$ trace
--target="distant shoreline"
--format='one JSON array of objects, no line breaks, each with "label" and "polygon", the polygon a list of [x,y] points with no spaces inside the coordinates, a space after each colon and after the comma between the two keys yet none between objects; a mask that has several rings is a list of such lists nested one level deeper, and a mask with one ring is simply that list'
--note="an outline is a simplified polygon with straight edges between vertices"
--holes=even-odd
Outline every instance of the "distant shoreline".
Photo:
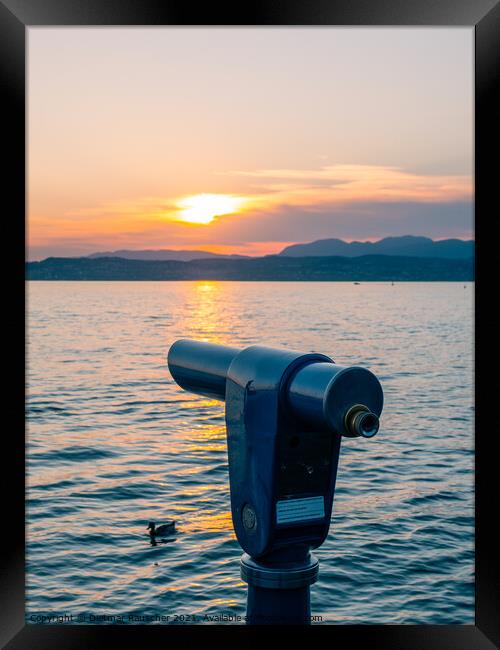
[{"label": "distant shoreline", "polygon": [[241,259],[201,259],[189,261],[157,261],[135,260],[116,257],[86,258],[48,258],[42,262],[26,262],[26,279],[49,281],[233,281],[354,282],[424,282],[432,281],[465,282],[474,280],[474,258],[452,259],[382,255],[369,255],[352,258],[338,256],[318,257],[293,257],[271,256]]}]

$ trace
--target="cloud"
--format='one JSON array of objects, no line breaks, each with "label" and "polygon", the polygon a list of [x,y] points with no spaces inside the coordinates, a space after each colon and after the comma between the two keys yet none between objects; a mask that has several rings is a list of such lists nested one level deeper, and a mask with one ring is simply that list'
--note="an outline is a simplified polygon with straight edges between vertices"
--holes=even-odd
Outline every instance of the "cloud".
[{"label": "cloud", "polygon": [[[470,199],[473,193],[472,179],[466,175],[433,175],[408,172],[396,167],[368,165],[331,165],[309,170],[297,169],[270,169],[227,172],[232,175],[258,181],[253,185],[256,203],[281,204],[307,206],[311,209],[327,204],[367,201],[395,202],[408,201],[431,202],[446,202]],[[264,193],[259,202],[259,191]]]},{"label": "cloud", "polygon": [[330,165],[312,169],[268,169],[225,172],[235,179],[234,195],[242,199],[240,212],[217,217],[208,225],[179,222],[179,196],[153,196],[107,202],[87,209],[70,210],[58,218],[36,217],[30,218],[29,228],[30,246],[42,246],[46,249],[53,245],[55,250],[89,250],[89,242],[101,242],[97,248],[161,248],[234,246],[234,252],[243,252],[245,248],[263,251],[268,242],[267,253],[278,249],[279,242],[295,242],[332,237],[367,240],[391,235],[420,234],[436,238],[451,237],[469,238],[473,236],[473,185],[470,176],[409,173],[397,167],[366,165]]},{"label": "cloud", "polygon": [[340,206],[335,204],[326,204],[313,210],[303,209],[292,206],[284,206],[271,212],[262,211],[254,213],[248,218],[238,220],[232,219],[225,224],[216,224],[212,235],[222,242],[227,242],[237,235],[244,240],[258,242],[287,241],[305,242],[323,238],[339,238],[349,240],[375,240],[386,236],[411,234],[440,238],[454,237],[461,238],[472,238],[474,230],[474,213],[472,201],[432,202],[394,202],[362,201]]},{"label": "cloud", "polygon": [[[227,175],[258,181],[250,184],[244,197],[241,192],[233,195],[244,203],[246,212],[282,210],[285,205],[294,208],[306,208],[310,212],[324,210],[325,206],[344,205],[365,202],[396,202],[445,203],[472,199],[473,187],[471,177],[463,175],[430,175],[407,172],[396,167],[367,165],[332,165],[309,170],[295,169],[271,169],[223,172]],[[101,205],[66,212],[66,216],[76,220],[98,217],[130,219],[135,217],[139,225],[150,220],[168,220],[177,221],[179,217],[179,204],[191,197],[158,197],[140,197],[133,200],[108,202]]]}]

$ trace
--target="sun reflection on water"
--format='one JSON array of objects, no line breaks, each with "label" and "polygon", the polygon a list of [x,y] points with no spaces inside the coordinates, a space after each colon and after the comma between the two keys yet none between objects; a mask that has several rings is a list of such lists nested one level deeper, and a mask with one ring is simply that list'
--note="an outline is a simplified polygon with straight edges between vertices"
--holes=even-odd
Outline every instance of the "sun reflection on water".
[{"label": "sun reflection on water", "polygon": [[[320,551],[321,578],[312,591],[313,610],[330,621],[360,623],[472,623],[474,619],[473,471],[472,292],[452,283],[364,284],[354,287],[346,283],[247,283],[203,282],[79,283],[30,283],[28,333],[27,614],[62,610],[87,612],[101,606],[109,613],[129,611],[165,614],[165,609],[187,614],[193,611],[217,613],[226,608],[244,610],[246,591],[239,574],[240,547],[232,529],[223,402],[187,394],[174,384],[165,364],[168,348],[179,337],[243,347],[257,343],[326,353],[343,365],[362,364],[380,376],[386,399],[380,433],[368,447],[355,440],[343,440],[331,531]],[[163,522],[175,519],[177,532],[165,542],[152,546],[146,528],[148,521]]]}]

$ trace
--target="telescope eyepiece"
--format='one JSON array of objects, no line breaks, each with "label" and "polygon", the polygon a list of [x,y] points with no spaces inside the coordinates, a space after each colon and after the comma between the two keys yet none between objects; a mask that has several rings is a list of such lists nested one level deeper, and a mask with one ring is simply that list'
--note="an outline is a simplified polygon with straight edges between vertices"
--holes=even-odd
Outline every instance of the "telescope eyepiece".
[{"label": "telescope eyepiece", "polygon": [[360,437],[371,438],[375,436],[379,429],[379,419],[377,415],[369,410],[365,405],[357,404],[350,408],[346,414],[344,421],[347,434],[350,437]]}]

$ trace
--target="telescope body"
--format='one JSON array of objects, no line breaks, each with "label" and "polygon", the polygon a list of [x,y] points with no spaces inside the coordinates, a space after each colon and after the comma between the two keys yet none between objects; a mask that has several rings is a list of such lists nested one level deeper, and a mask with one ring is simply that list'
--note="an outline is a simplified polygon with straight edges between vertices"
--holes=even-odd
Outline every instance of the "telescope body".
[{"label": "telescope body", "polygon": [[[369,370],[359,367],[341,367],[326,355],[256,346],[240,349],[184,339],[172,344],[168,356],[168,366],[174,380],[185,390],[211,398],[225,401],[232,519],[238,541],[249,557],[260,559],[260,580],[270,582],[265,587],[272,588],[267,565],[286,576],[291,563],[310,562],[310,550],[321,545],[328,533],[332,510],[341,436],[371,438],[377,433],[383,404],[383,393],[378,379]],[[255,577],[257,569],[249,562],[242,564],[242,572]],[[314,581],[312,569],[304,570],[309,585]]]},{"label": "telescope body", "polygon": [[[278,357],[292,361],[298,358],[302,359],[301,368],[295,371],[293,379],[286,388],[284,397],[295,416],[315,426],[334,430],[344,436],[353,437],[359,436],[372,437],[378,431],[378,422],[371,420],[366,420],[373,425],[370,429],[362,428],[359,432],[351,430],[344,420],[349,408],[358,403],[366,406],[373,415],[380,415],[383,403],[383,394],[379,381],[369,370],[355,366],[346,368],[335,364],[331,358],[319,354],[309,355],[292,351],[252,346],[246,349],[256,353],[260,348],[264,353],[264,364],[275,363]],[[230,365],[242,349],[185,339],[176,342],[170,349],[168,357],[168,367],[175,381],[185,390],[211,398],[225,401],[227,381]]]}]

